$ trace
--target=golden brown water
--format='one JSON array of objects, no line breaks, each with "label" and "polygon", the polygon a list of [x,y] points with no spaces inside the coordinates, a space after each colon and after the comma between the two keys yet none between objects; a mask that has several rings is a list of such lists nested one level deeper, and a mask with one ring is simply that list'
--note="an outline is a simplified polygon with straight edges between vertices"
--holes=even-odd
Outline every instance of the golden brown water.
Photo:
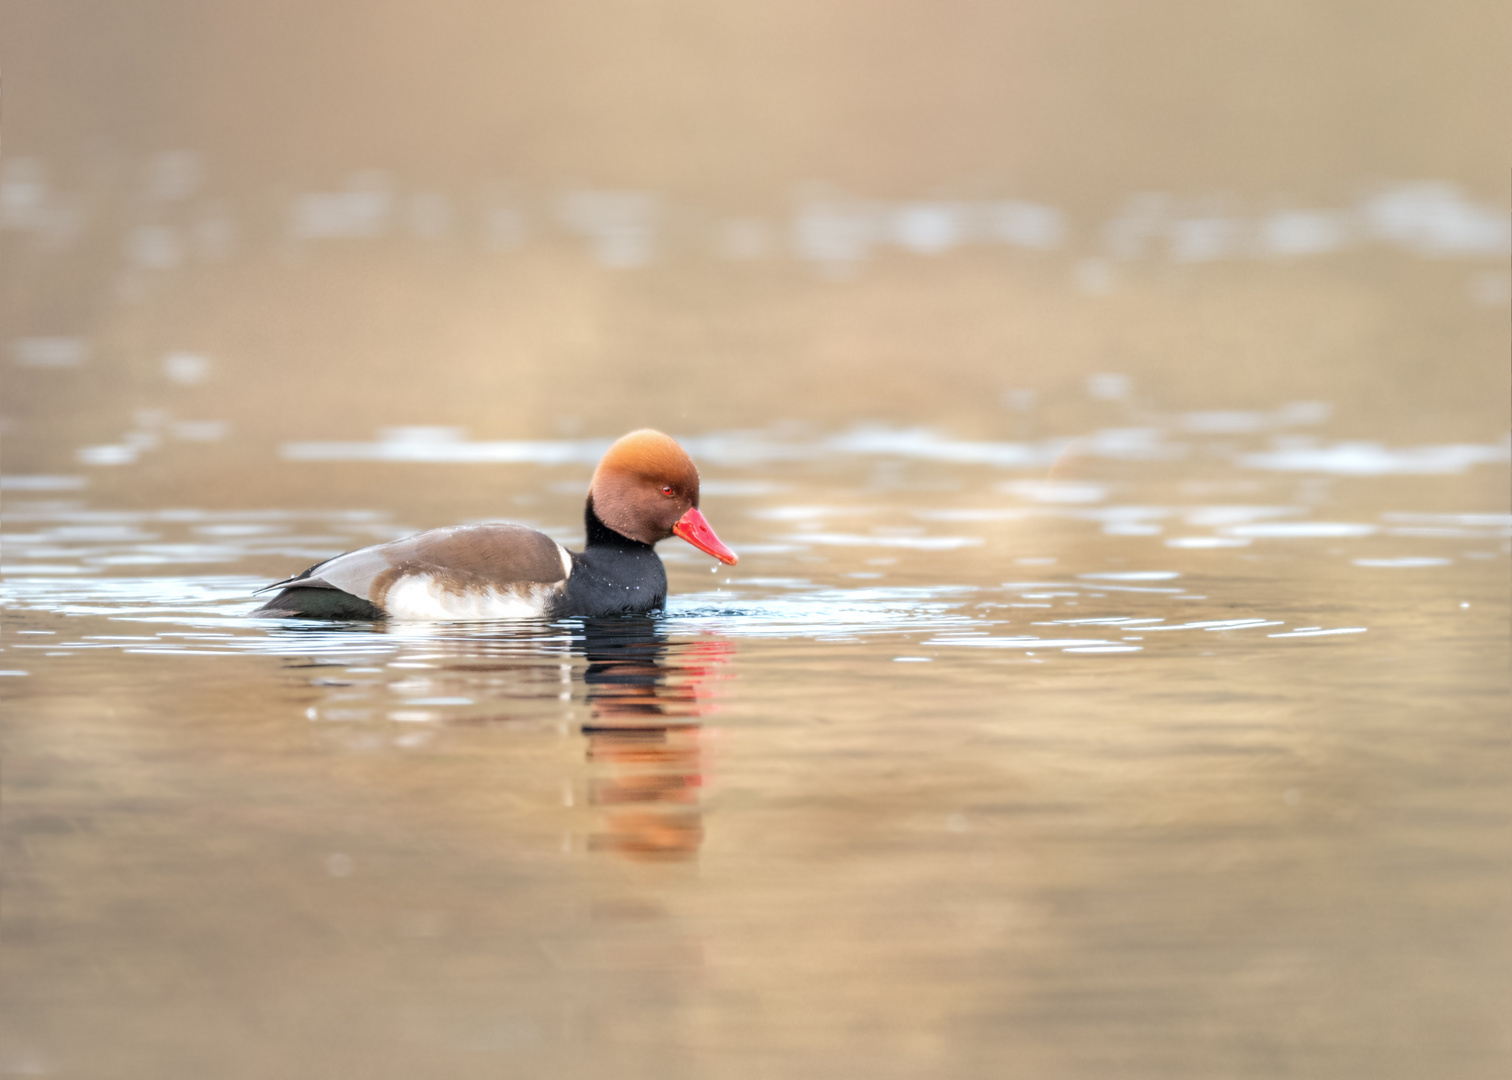
[{"label": "golden brown water", "polygon": [[[424,20],[388,4],[318,19],[161,4],[101,21],[80,6],[19,4],[6,14],[7,139],[0,174],[4,350],[2,1074],[102,1077],[546,1076],[1494,1077],[1510,1065],[1508,722],[1512,661],[1507,229],[1501,10],[1274,7],[1266,18],[1171,7],[1138,20],[1120,8],[778,6],[605,10],[592,19],[463,10]],[[586,624],[324,626],[247,620],[252,588],[334,553],[438,524],[508,518],[579,543],[582,492],[607,440],[642,424],[676,433],[701,464],[705,515],[742,558],[732,569],[664,543],[673,599],[662,618]]]}]

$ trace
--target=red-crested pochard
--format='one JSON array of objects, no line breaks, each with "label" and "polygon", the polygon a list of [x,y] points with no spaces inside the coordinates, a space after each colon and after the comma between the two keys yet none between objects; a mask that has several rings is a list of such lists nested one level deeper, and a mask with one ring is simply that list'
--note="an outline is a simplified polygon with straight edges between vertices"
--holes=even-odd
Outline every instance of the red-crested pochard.
[{"label": "red-crested pochard", "polygon": [[662,608],[668,588],[664,568],[652,545],[675,534],[723,563],[734,564],[738,557],[719,540],[699,510],[699,475],[691,459],[673,439],[657,431],[639,430],[622,437],[609,448],[592,477],[585,508],[586,542],[583,552],[570,552],[541,532],[513,524],[486,524],[436,529],[340,555],[259,591],[280,590],[252,616],[330,619],[495,620],[644,613]]}]

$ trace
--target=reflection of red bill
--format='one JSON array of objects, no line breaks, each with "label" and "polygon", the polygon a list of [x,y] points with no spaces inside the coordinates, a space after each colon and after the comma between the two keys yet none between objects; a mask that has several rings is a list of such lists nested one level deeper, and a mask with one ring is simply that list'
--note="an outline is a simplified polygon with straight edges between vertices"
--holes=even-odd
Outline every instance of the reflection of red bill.
[{"label": "reflection of red bill", "polygon": [[736,554],[732,551],[720,540],[697,508],[689,508],[673,527],[674,534],[706,553],[726,564],[735,564],[738,560]]}]

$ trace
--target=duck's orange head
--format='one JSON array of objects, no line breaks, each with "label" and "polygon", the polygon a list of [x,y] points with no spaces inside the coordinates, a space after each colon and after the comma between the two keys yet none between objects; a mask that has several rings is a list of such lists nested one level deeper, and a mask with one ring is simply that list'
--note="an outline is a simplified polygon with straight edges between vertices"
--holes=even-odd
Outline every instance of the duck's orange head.
[{"label": "duck's orange head", "polygon": [[648,428],[627,434],[612,445],[601,460],[590,484],[589,503],[603,524],[630,539],[652,545],[675,534],[725,564],[736,564],[737,556],[720,541],[699,510],[699,474],[689,455],[669,436]]}]

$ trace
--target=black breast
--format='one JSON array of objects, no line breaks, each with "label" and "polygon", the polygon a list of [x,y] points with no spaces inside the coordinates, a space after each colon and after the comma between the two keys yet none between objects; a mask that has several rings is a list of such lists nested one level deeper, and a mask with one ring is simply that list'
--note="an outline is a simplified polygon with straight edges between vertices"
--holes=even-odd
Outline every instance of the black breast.
[{"label": "black breast", "polygon": [[661,609],[665,605],[667,582],[662,562],[650,546],[631,542],[623,544],[592,544],[582,553],[573,555],[573,571],[568,579],[565,601],[559,613],[564,616],[604,616],[648,612]]}]

